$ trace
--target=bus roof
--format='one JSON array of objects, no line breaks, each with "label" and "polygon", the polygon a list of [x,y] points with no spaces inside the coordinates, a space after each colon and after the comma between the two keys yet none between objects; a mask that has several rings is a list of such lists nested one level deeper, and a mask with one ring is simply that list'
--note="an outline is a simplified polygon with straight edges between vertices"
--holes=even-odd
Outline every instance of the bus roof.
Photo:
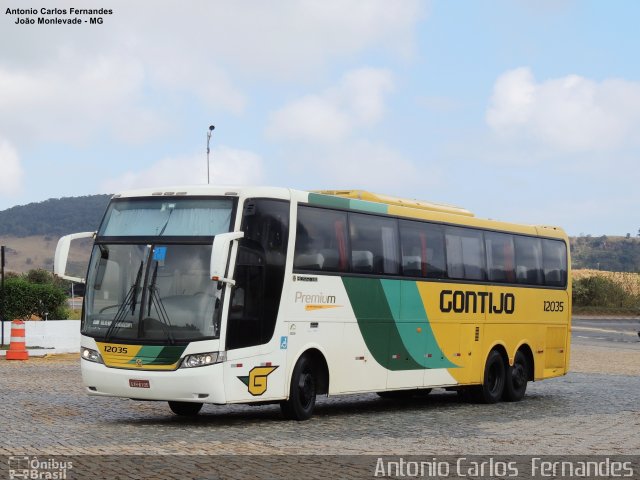
[{"label": "bus roof", "polygon": [[324,194],[357,199],[361,200],[413,208],[445,213],[461,215],[473,217],[475,215],[469,210],[459,207],[446,204],[428,202],[412,199],[407,199],[374,193],[361,190],[320,190],[313,192]]},{"label": "bus roof", "polygon": [[321,198],[343,199],[345,208],[364,211],[378,212],[382,210],[386,213],[403,217],[429,220],[446,223],[486,228],[502,231],[567,239],[566,234],[561,228],[554,226],[541,226],[521,224],[478,218],[469,210],[455,206],[390,196],[355,189],[306,191],[279,187],[251,186],[188,185],[141,189],[118,192],[113,198],[149,197],[198,196],[218,195],[244,197],[269,197],[307,202],[307,196],[314,195]]}]

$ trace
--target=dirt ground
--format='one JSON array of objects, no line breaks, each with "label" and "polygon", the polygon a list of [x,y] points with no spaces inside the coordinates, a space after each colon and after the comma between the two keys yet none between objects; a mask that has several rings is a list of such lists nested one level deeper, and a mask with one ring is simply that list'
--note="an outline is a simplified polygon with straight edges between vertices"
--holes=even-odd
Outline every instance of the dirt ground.
[{"label": "dirt ground", "polygon": [[617,349],[613,347],[605,346],[575,345],[571,349],[570,371],[581,373],[592,373],[611,374],[640,376],[640,350],[627,349],[623,347]]}]

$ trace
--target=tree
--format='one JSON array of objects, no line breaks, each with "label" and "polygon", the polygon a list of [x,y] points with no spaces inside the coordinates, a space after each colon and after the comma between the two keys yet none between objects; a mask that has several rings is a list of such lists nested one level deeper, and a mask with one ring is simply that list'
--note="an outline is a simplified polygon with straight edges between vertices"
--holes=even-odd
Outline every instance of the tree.
[{"label": "tree", "polygon": [[60,288],[50,283],[48,284],[32,284],[33,296],[35,300],[32,306],[32,313],[42,318],[62,319],[67,317],[67,310],[65,306],[66,300],[65,292]]},{"label": "tree", "polygon": [[5,280],[3,300],[4,300],[4,311],[7,319],[27,319],[30,315],[34,301],[32,294],[31,284],[24,277],[12,277]]},{"label": "tree", "polygon": [[65,319],[68,315],[66,304],[66,295],[63,287],[57,284],[53,276],[45,270],[31,270],[26,275],[8,277],[5,281],[4,304],[7,319],[29,319],[33,314],[42,318]]},{"label": "tree", "polygon": [[54,279],[52,274],[46,270],[42,269],[33,269],[26,273],[26,278],[30,283],[37,284],[48,284],[53,283]]}]

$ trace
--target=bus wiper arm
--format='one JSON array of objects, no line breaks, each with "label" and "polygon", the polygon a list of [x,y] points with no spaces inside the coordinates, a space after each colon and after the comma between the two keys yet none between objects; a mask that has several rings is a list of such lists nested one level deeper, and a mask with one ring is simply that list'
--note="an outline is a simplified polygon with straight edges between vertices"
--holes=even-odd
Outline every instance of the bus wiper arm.
[{"label": "bus wiper arm", "polygon": [[131,286],[125,297],[124,301],[120,304],[119,308],[109,326],[105,335],[105,339],[107,342],[119,327],[118,324],[125,318],[127,311],[127,305],[131,306],[130,310],[132,315],[135,313],[135,307],[137,303],[137,299],[138,291],[142,275],[143,263],[141,260],[140,265],[137,273],[135,282]]},{"label": "bus wiper arm", "polygon": [[141,261],[140,266],[137,273],[135,282],[133,286],[132,285],[133,291],[133,295],[131,301],[131,314],[134,315],[137,303],[138,293],[139,288],[142,275],[143,261]]},{"label": "bus wiper arm", "polygon": [[175,344],[175,340],[171,332],[172,325],[165,307],[160,296],[159,296],[156,284],[158,268],[158,263],[156,262],[152,278],[148,285],[149,293],[149,297],[147,309],[147,315],[151,316],[151,308],[153,305],[158,313],[158,319],[171,345]]},{"label": "bus wiper arm", "polygon": [[151,309],[153,301],[153,293],[156,288],[155,286],[156,284],[158,268],[158,263],[156,262],[152,276],[151,280],[148,287],[149,289],[149,294],[147,310],[147,316],[150,316],[151,312]]}]

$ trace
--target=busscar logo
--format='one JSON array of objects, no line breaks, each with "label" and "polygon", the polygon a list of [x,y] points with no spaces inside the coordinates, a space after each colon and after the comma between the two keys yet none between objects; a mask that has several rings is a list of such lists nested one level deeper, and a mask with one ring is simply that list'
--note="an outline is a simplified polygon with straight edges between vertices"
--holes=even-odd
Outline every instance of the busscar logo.
[{"label": "busscar logo", "polygon": [[272,372],[278,368],[278,366],[257,366],[250,371],[248,376],[242,376],[236,377],[240,380],[246,385],[247,385],[249,393],[254,396],[261,396],[267,391],[267,378]]},{"label": "busscar logo", "polygon": [[318,280],[318,278],[317,277],[307,276],[298,275],[294,275],[293,277],[293,281],[312,282],[317,282]]}]

